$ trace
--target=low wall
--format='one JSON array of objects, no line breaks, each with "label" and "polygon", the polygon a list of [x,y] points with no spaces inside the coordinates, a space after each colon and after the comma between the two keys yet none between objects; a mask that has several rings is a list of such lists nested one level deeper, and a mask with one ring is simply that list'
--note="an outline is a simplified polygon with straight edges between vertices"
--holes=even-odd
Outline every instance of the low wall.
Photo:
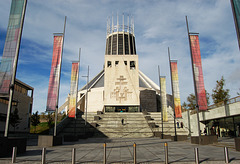
[{"label": "low wall", "polygon": [[206,145],[216,143],[218,142],[217,137],[218,136],[201,136],[200,139],[199,141],[199,137],[200,136],[195,136],[191,137],[191,143],[194,144],[199,144],[199,142],[200,140],[200,145]]},{"label": "low wall", "polygon": [[13,147],[17,147],[17,154],[20,154],[26,152],[27,138],[13,137],[5,138],[7,137],[0,137],[0,157],[10,156],[12,155]]}]

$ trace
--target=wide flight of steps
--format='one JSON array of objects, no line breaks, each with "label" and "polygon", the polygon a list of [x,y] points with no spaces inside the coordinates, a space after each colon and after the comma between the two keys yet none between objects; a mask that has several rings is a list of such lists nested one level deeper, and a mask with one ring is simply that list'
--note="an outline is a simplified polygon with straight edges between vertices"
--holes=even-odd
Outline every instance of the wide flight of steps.
[{"label": "wide flight of steps", "polygon": [[[150,124],[152,123],[156,125],[152,128],[153,133],[154,132],[162,132],[162,125],[161,116],[161,112],[149,112],[144,116],[150,116],[151,119],[150,119],[146,121]],[[172,117],[169,113],[168,115],[168,121],[164,122],[163,123],[163,134],[169,136],[173,136],[175,135],[174,120],[173,115]],[[180,119],[176,119],[176,123],[179,122],[179,127],[178,129],[176,124],[176,131],[177,135],[187,136],[189,132],[188,131],[188,130],[184,125],[182,129],[181,127],[181,117]]]},{"label": "wide flight of steps", "polygon": [[[153,137],[153,133],[146,121],[143,114],[141,113],[107,113],[99,115],[101,120],[97,121],[98,127],[97,126],[98,131],[102,132],[105,135],[110,138],[136,138],[149,137]],[[122,126],[122,124],[121,120],[124,119],[124,123]]]},{"label": "wide flight of steps", "polygon": [[[163,132],[162,131],[162,127],[161,114],[160,112],[148,112],[144,114],[136,112],[137,113],[111,113],[97,114],[97,112],[92,113],[87,113],[87,120],[85,126],[85,120],[86,116],[83,114],[79,114],[76,120],[73,118],[68,118],[62,123],[63,125],[58,128],[59,135],[63,136],[70,135],[82,136],[95,137],[121,138],[135,138],[152,137],[156,136],[159,137],[159,133]],[[174,120],[172,116],[168,114],[168,121],[163,123],[163,127],[164,135],[170,137],[175,135],[174,124]],[[188,129],[184,128],[176,128],[177,135],[186,136],[188,135]],[[124,119],[124,124],[122,125],[121,119]],[[146,117],[151,118],[146,120]],[[177,120],[180,124],[180,119]]]},{"label": "wide flight of steps", "polygon": [[[94,135],[98,137],[107,137],[96,129],[96,121],[94,121],[94,116],[98,116],[96,112],[92,113],[89,113],[88,112],[87,117],[83,114],[78,114],[77,118],[66,118],[66,120],[62,121],[61,124],[64,124],[58,127],[58,135],[63,136],[79,136],[79,138],[86,137],[91,137]],[[86,118],[86,123],[85,121]]]},{"label": "wide flight of steps", "polygon": [[[71,118],[67,118],[66,120],[66,124],[60,129],[59,130],[59,135],[63,136],[70,135],[84,136],[86,134],[89,136],[93,137],[97,137],[120,138],[134,138],[149,137],[153,137],[153,133],[142,113],[106,113],[98,115],[97,115],[96,111],[95,113],[88,113],[87,116],[87,123],[85,127],[85,115],[79,115],[77,119]],[[120,121],[124,118],[124,124]]]}]

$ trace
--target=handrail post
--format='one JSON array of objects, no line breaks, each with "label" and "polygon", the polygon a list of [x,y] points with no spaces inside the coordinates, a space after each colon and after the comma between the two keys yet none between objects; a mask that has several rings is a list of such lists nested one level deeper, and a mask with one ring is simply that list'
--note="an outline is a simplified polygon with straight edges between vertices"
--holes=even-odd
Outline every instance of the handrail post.
[{"label": "handrail post", "polygon": [[46,148],[43,148],[42,151],[42,164],[46,164]]},{"label": "handrail post", "polygon": [[74,147],[72,150],[72,164],[75,164],[76,154],[76,149]]},{"label": "handrail post", "polygon": [[134,164],[137,164],[136,153],[136,143],[133,144],[134,156]]},{"label": "handrail post", "polygon": [[168,143],[164,143],[165,157],[165,164],[168,164]]},{"label": "handrail post", "polygon": [[17,147],[13,147],[12,158],[12,163],[15,163],[16,161]]},{"label": "handrail post", "polygon": [[224,153],[225,159],[225,163],[229,163],[229,157],[228,148],[226,147],[224,147]]},{"label": "handrail post", "polygon": [[104,151],[103,164],[106,164],[107,160],[106,162],[106,143],[103,144],[104,148]]},{"label": "handrail post", "polygon": [[195,160],[196,164],[199,164],[199,154],[197,146],[195,149],[194,147],[195,156]]}]

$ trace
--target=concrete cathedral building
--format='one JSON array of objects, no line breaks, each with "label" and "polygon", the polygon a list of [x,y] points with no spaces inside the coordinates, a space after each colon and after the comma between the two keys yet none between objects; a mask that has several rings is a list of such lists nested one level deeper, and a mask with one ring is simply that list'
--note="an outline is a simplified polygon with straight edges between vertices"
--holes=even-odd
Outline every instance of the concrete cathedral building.
[{"label": "concrete cathedral building", "polygon": [[[139,65],[134,32],[134,25],[132,20],[126,19],[127,24],[122,16],[122,25],[119,24],[118,17],[116,25],[114,25],[113,21],[108,20],[107,27],[106,45],[105,54],[104,69],[82,88],[78,91],[77,104],[77,114],[74,119],[72,115],[60,123],[57,131],[59,135],[68,136],[73,134],[79,136],[90,134],[97,137],[121,138],[144,137],[148,137],[159,136],[162,132],[162,127],[164,127],[164,135],[171,138],[174,134],[174,120],[172,107],[172,96],[166,94],[166,85],[165,81],[163,82],[165,86],[161,91],[162,95],[160,97],[160,87],[139,70]],[[69,114],[70,99],[71,95],[69,94],[64,104],[59,108],[58,113],[64,110]],[[178,133],[187,137],[188,131],[182,128],[181,129],[177,129]],[[163,110],[163,123],[161,117],[161,113]],[[73,108],[71,108],[71,114]]]},{"label": "concrete cathedral building", "polygon": [[[111,24],[108,20],[107,33],[106,43],[105,58],[104,69],[86,85],[78,91],[78,107],[83,113],[87,105],[87,112],[95,112],[99,111],[108,112],[140,112],[144,111],[155,112],[160,112],[160,97],[159,86],[139,70],[139,66],[138,59],[137,50],[135,42],[134,27],[133,21],[129,22],[129,17],[127,24],[124,24],[124,16],[123,18],[123,23],[121,26],[117,21],[117,25]],[[87,104],[86,104],[86,90],[88,87]],[[68,111],[67,106],[64,110]]]}]

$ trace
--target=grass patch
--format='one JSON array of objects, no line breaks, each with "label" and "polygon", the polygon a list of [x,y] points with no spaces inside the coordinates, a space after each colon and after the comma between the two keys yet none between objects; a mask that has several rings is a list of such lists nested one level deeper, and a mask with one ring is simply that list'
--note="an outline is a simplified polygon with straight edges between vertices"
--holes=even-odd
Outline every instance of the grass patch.
[{"label": "grass patch", "polygon": [[[35,127],[31,125],[30,128],[30,133],[43,134],[48,134],[49,130],[49,127],[47,122],[41,122],[37,127],[36,125],[36,130],[35,132]],[[52,123],[52,128],[54,125],[54,123]],[[57,122],[57,124],[59,123],[61,122]]]},{"label": "grass patch", "polygon": [[36,125],[36,130],[35,132],[35,127],[31,125],[30,128],[30,133],[34,133],[41,134],[47,131],[47,133],[49,129],[48,124],[47,122],[44,122],[40,123],[37,127]]}]

